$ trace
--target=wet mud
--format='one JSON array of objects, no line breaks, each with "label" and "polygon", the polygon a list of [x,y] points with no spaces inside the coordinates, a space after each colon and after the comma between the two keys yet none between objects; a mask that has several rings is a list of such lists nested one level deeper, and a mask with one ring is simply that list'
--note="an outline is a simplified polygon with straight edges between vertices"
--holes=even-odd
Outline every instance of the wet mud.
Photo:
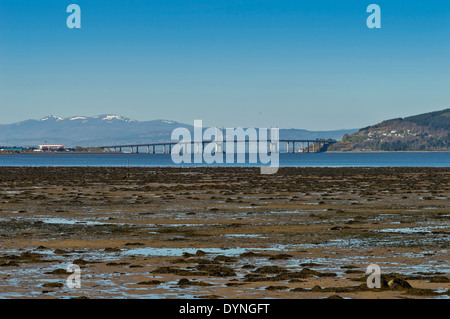
[{"label": "wet mud", "polygon": [[[332,298],[450,298],[450,168],[281,168],[275,175],[261,175],[258,168],[99,168],[1,167],[0,175],[0,298]],[[367,287],[367,267],[372,264],[379,265],[381,272],[379,289]],[[66,281],[73,273],[66,268],[73,264],[80,268],[81,288],[70,288]]]}]

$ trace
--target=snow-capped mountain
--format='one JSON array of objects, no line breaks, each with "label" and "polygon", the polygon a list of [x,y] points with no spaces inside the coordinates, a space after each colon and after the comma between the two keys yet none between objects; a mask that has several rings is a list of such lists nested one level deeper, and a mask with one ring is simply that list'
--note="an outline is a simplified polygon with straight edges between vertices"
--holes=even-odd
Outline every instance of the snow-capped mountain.
[{"label": "snow-capped mountain", "polygon": [[57,121],[64,120],[63,118],[54,116],[52,115],[45,117],[39,120],[40,121],[55,120]]},{"label": "snow-capped mountain", "polygon": [[[90,117],[81,115],[76,115],[64,118],[52,115],[44,117],[38,120],[28,120],[12,124],[0,125],[0,146],[36,146],[42,144],[63,144],[67,147],[82,146],[96,146],[126,144],[134,144],[170,141],[172,132],[176,128],[183,127],[193,131],[193,126],[169,120],[140,121],[113,114],[104,114]],[[307,139],[326,138],[341,139],[344,134],[352,134],[358,130],[318,131],[310,131],[298,129],[280,129],[280,138],[292,138]]]},{"label": "snow-capped mountain", "polygon": [[95,146],[122,143],[140,143],[164,141],[170,140],[171,134],[174,128],[179,127],[191,128],[191,126],[173,121],[164,120],[142,121],[134,120],[126,117],[113,114],[104,114],[90,117],[78,115],[64,118],[52,115],[44,117],[38,120],[28,120],[12,124],[4,125],[0,125],[0,145],[10,145],[33,146],[46,143],[64,144],[69,147],[78,146]]},{"label": "snow-capped mountain", "polygon": [[[136,121],[122,116],[107,114],[104,115],[99,115],[91,117],[81,116],[74,116],[66,118],[64,118],[52,115],[39,119],[39,121],[63,121],[69,120],[70,121],[77,120],[81,120],[85,122],[91,120],[99,120],[108,121],[112,124],[114,120],[128,122],[136,122]],[[167,122],[171,122],[169,121],[164,121]]]}]

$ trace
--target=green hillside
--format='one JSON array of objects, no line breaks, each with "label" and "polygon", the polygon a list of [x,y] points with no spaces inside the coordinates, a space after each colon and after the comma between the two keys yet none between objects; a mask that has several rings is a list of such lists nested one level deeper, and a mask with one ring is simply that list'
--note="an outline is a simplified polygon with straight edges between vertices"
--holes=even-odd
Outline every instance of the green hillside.
[{"label": "green hillside", "polygon": [[330,147],[328,151],[450,151],[450,108],[445,110],[433,112],[402,118],[387,120],[375,125],[363,128],[351,135],[345,134],[341,141]]}]

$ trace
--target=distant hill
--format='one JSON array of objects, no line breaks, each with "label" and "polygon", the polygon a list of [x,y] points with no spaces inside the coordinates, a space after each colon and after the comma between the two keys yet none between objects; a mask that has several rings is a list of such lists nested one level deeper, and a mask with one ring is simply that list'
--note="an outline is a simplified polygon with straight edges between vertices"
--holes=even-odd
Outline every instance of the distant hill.
[{"label": "distant hill", "polygon": [[96,146],[114,143],[137,143],[145,141],[160,141],[169,139],[173,129],[179,127],[190,127],[174,121],[158,120],[148,121],[137,121],[121,116],[106,114],[91,117],[81,116],[76,116],[65,118],[54,116],[48,116],[38,120],[28,120],[12,124],[0,125],[0,145],[32,146],[36,146],[40,144],[63,144],[69,147],[78,146]]},{"label": "distant hill", "polygon": [[[64,118],[53,116],[48,116],[38,120],[28,120],[12,124],[0,125],[0,146],[36,146],[42,144],[63,144],[69,147],[81,146],[85,147],[94,146],[159,142],[170,141],[172,132],[176,128],[183,127],[192,131],[194,126],[173,121],[165,120],[139,121],[116,115],[106,114],[91,117],[83,116],[75,116]],[[280,129],[280,138],[312,139],[323,138],[341,139],[344,134],[353,134],[357,129],[328,131],[311,131],[296,129]]]},{"label": "distant hill", "polygon": [[450,108],[445,110],[433,112],[402,118],[387,120],[375,125],[363,128],[351,135],[344,135],[341,141],[330,147],[328,151],[450,151]]}]

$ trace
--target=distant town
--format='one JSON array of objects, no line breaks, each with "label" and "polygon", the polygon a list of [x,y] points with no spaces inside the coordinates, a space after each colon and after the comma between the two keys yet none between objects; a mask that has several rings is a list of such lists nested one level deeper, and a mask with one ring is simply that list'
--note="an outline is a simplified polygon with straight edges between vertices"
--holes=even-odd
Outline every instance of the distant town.
[{"label": "distant town", "polygon": [[20,147],[0,146],[0,153],[3,154],[31,153],[52,153],[75,152],[104,152],[104,150],[100,148],[94,147],[78,147],[80,146],[69,148],[62,144],[44,144],[37,147]]}]

